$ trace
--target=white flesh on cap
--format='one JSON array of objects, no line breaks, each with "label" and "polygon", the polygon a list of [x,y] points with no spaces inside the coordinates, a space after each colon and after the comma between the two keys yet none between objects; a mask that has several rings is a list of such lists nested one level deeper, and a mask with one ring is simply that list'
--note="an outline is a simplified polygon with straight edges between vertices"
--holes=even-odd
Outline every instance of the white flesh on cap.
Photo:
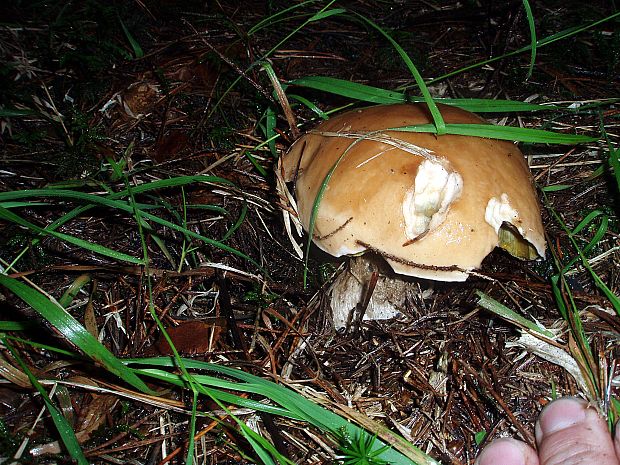
[{"label": "white flesh on cap", "polygon": [[485,212],[485,221],[494,228],[495,231],[499,233],[500,228],[505,222],[511,224],[518,229],[521,235],[525,236],[522,228],[518,226],[518,212],[511,206],[507,193],[502,193],[499,200],[495,197],[491,198],[487,204]]},{"label": "white flesh on cap", "polygon": [[512,207],[508,194],[502,193],[499,198],[493,196],[488,202],[485,211],[485,220],[495,231],[499,237],[499,246],[515,256],[525,259],[533,259],[545,256],[544,243],[542,244],[538,241],[533,243],[529,242],[528,231],[524,230],[520,216],[518,211]]},{"label": "white flesh on cap", "polygon": [[463,186],[463,178],[456,172],[449,172],[443,164],[429,160],[424,160],[418,167],[413,188],[408,191],[403,202],[403,213],[405,221],[405,232],[407,237],[412,240],[437,227],[444,221],[451,203],[460,197]]}]

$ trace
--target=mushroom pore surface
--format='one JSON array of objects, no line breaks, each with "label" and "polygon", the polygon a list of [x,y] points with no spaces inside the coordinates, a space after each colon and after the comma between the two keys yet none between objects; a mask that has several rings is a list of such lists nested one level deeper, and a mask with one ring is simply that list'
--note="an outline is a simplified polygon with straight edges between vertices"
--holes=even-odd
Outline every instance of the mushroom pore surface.
[{"label": "mushroom pore surface", "polygon": [[[397,273],[446,281],[466,280],[469,271],[478,268],[486,255],[499,244],[515,255],[527,259],[544,256],[545,244],[538,202],[527,165],[521,152],[510,142],[473,137],[397,131],[388,129],[429,123],[433,120],[424,104],[399,104],[378,106],[347,112],[331,118],[300,138],[281,159],[281,173],[287,182],[294,181],[299,218],[307,231],[316,197],[330,172],[331,177],[325,185],[324,196],[318,204],[312,240],[322,249],[335,256],[355,254],[370,250],[381,254]],[[454,107],[439,105],[445,123],[487,124],[484,120],[469,112]]]}]

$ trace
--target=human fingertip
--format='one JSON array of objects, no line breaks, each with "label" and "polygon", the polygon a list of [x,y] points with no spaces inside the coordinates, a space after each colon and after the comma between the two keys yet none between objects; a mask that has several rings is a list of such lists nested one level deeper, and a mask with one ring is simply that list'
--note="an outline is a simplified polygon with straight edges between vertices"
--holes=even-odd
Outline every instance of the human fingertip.
[{"label": "human fingertip", "polygon": [[548,404],[543,410],[536,425],[536,435],[540,463],[548,465],[573,465],[578,464],[620,465],[618,458],[618,442],[610,436],[607,423],[589,403],[584,400],[573,397],[563,397]]},{"label": "human fingertip", "polygon": [[562,397],[548,404],[542,411],[536,424],[535,430],[537,443],[540,444],[544,437],[582,422],[586,419],[586,410],[588,406],[587,402],[581,399],[574,397]]},{"label": "human fingertip", "polygon": [[538,462],[533,451],[523,442],[510,438],[501,438],[493,441],[484,448],[475,462],[475,465],[537,465]]}]

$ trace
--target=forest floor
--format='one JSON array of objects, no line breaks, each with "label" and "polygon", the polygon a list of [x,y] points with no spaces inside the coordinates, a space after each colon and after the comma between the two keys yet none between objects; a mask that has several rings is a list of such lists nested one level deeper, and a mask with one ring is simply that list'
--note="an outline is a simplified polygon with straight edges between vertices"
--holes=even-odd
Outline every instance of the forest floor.
[{"label": "forest floor", "polygon": [[[398,433],[443,464],[472,464],[480,448],[493,438],[511,434],[533,445],[533,422],[543,406],[555,396],[582,395],[612,417],[620,391],[620,315],[613,305],[620,295],[620,217],[618,185],[611,168],[620,144],[620,25],[610,2],[536,2],[533,11],[538,39],[610,16],[615,18],[539,48],[529,79],[530,52],[510,53],[530,44],[530,31],[522,2],[344,1],[327,6],[327,2],[97,2],[89,0],[78,4],[19,2],[4,8],[0,37],[0,193],[44,189],[44,196],[0,198],[0,271],[65,304],[66,310],[118,358],[165,356],[172,352],[150,310],[154,310],[181,356],[231,366],[286,385],[353,421],[368,417]],[[544,260],[522,262],[497,249],[486,258],[480,271],[460,284],[411,280],[402,317],[385,321],[368,321],[342,332],[333,328],[326,295],[335,274],[347,264],[312,248],[308,263],[308,285],[303,284],[304,265],[286,233],[274,173],[277,158],[290,147],[296,136],[273,88],[307,76],[326,76],[418,96],[415,80],[392,45],[358,16],[368,17],[391,35],[410,56],[435,97],[499,99],[558,104],[559,110],[483,115],[494,123],[593,136],[599,141],[575,145],[520,144],[538,188],[549,251]],[[60,380],[52,397],[73,428],[88,460],[94,463],[182,463],[186,456],[192,392],[149,380],[158,397],[140,397],[133,388],[88,359],[69,355],[81,345],[5,287],[0,286],[2,344],[0,363],[0,457],[18,457],[18,463],[71,463],[57,443],[58,437],[45,407],[17,360],[21,359],[39,379]],[[302,422],[238,408],[235,415],[268,438],[295,463],[333,463],[338,448],[318,430]],[[247,463],[260,461],[241,429],[208,398],[199,398],[197,410],[219,412],[219,421],[200,417],[196,422],[195,463]],[[155,190],[136,191],[133,204],[184,229],[138,219],[135,212],[100,204],[69,219],[51,235],[42,229],[88,201],[67,191],[104,196],[169,178],[176,181]],[[324,111],[368,103],[292,84],[285,89],[301,133],[318,123],[312,105]],[[552,341],[523,340],[520,327],[480,306],[477,290],[553,332]],[[212,176],[185,183],[182,176]],[[313,17],[323,7],[336,13]],[[95,382],[100,391],[79,386]],[[90,247],[66,236],[104,247]],[[480,66],[488,58],[505,56]]]}]

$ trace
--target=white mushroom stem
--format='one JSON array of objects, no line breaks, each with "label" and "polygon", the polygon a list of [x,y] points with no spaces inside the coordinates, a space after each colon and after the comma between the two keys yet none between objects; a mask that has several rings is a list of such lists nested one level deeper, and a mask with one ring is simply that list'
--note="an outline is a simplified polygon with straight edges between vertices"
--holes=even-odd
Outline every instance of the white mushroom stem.
[{"label": "white mushroom stem", "polygon": [[[358,317],[363,309],[363,320],[377,320],[390,319],[398,316],[402,311],[411,288],[411,283],[396,277],[391,277],[383,272],[387,265],[369,255],[364,255],[351,258],[346,267],[335,279],[328,292],[334,325],[337,330],[344,327],[354,319]],[[366,308],[360,309],[367,293],[369,284],[374,272],[379,273],[378,279]]]}]

